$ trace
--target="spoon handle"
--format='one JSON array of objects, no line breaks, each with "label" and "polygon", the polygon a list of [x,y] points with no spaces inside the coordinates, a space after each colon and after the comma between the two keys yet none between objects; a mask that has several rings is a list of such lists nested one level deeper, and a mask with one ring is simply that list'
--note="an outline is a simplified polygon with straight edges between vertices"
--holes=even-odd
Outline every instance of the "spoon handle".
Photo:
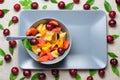
[{"label": "spoon handle", "polygon": [[37,38],[37,36],[7,36],[6,39],[7,41],[14,40],[19,40],[26,39]]}]

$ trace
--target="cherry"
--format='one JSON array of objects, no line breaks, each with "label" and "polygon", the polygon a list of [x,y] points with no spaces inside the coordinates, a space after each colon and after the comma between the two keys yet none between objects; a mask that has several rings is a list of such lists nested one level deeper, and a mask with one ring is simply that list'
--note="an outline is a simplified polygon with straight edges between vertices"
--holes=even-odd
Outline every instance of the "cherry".
[{"label": "cherry", "polygon": [[17,75],[19,73],[19,69],[16,67],[14,67],[11,69],[11,73],[15,75]]},{"label": "cherry", "polygon": [[41,80],[45,80],[46,78],[46,77],[45,73],[40,73],[39,75],[39,79]]},{"label": "cherry", "polygon": [[83,7],[85,10],[89,10],[90,8],[90,4],[87,4],[87,3],[83,5]]},{"label": "cherry", "polygon": [[58,48],[58,53],[61,55],[63,55],[65,51],[63,48]]},{"label": "cherry", "polygon": [[69,72],[72,77],[75,77],[77,74],[77,69],[70,69]]},{"label": "cherry", "polygon": [[0,4],[2,4],[4,1],[5,0],[0,0]]},{"label": "cherry", "polygon": [[59,3],[58,1],[58,6],[60,9],[64,9],[65,7],[65,2],[61,1]]},{"label": "cherry", "polygon": [[116,21],[114,19],[110,19],[112,20],[109,20],[109,25],[112,27],[116,25]]},{"label": "cherry", "polygon": [[0,10],[0,18],[4,17],[4,13],[3,10]]},{"label": "cherry", "polygon": [[104,69],[100,69],[99,71],[98,69],[98,73],[100,77],[104,77],[105,73]]},{"label": "cherry", "polygon": [[7,53],[4,57],[4,59],[6,62],[10,62],[11,60],[11,56],[8,54]]},{"label": "cherry", "polygon": [[93,77],[92,76],[88,76],[87,79],[88,80],[93,80]]},{"label": "cherry", "polygon": [[34,45],[38,44],[38,40],[36,38],[32,38],[31,40],[30,38],[30,42],[33,46]]},{"label": "cherry", "polygon": [[37,2],[32,2],[31,7],[33,9],[37,9],[38,7],[39,6]]},{"label": "cherry", "polygon": [[53,76],[59,76],[59,70],[57,69],[52,69],[52,71],[51,71]]},{"label": "cherry", "polygon": [[78,4],[80,1],[81,0],[73,0],[74,3]]},{"label": "cherry", "polygon": [[14,6],[14,10],[17,11],[19,11],[21,8],[20,4],[15,4]]},{"label": "cherry", "polygon": [[111,58],[110,63],[112,66],[116,66],[118,64],[118,60],[116,59],[112,59]]},{"label": "cherry", "polygon": [[29,70],[23,70],[23,75],[26,77],[30,77],[31,75],[31,71]]},{"label": "cherry", "polygon": [[13,23],[17,23],[18,21],[18,17],[17,16],[13,16],[12,19],[12,20]]},{"label": "cherry", "polygon": [[115,18],[116,16],[116,12],[114,11],[110,11],[109,14],[110,19],[111,18]]},{"label": "cherry", "polygon": [[109,43],[113,43],[114,39],[112,35],[107,35],[107,42]]},{"label": "cherry", "polygon": [[116,4],[120,5],[120,0],[116,0]]},{"label": "cherry", "polygon": [[9,28],[8,30],[7,28],[3,30],[3,32],[4,36],[8,36],[10,33]]},{"label": "cherry", "polygon": [[46,24],[46,29],[50,31],[55,27],[51,24]]},{"label": "cherry", "polygon": [[9,46],[14,47],[12,48],[16,47],[17,43],[15,40],[11,40],[10,42],[9,40]]}]

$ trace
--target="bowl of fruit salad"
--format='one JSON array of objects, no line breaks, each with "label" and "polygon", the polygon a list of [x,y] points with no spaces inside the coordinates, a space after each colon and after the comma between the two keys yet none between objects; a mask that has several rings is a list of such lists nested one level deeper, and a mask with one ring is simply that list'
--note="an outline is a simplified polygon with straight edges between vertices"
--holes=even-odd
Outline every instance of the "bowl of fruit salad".
[{"label": "bowl of fruit salad", "polygon": [[65,26],[64,24],[63,24],[59,21],[55,19],[47,18],[39,20],[37,22],[33,23],[33,25],[27,29],[26,34],[26,36],[36,36],[36,38],[33,38],[28,40],[30,44],[28,45],[31,46],[31,50],[30,48],[28,49],[26,48],[28,53],[34,60],[43,64],[54,64],[59,62],[63,60],[68,54],[70,50],[71,45],[71,41],[70,34],[68,30]]}]

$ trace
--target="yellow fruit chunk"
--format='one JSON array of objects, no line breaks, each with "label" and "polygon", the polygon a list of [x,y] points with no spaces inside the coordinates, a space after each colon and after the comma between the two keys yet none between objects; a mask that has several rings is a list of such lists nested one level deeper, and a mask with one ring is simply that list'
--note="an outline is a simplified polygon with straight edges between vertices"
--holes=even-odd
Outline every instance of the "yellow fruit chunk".
[{"label": "yellow fruit chunk", "polygon": [[65,32],[61,32],[60,35],[60,39],[61,39],[65,40],[66,36],[67,33]]},{"label": "yellow fruit chunk", "polygon": [[50,47],[53,45],[49,43],[49,42],[45,44],[44,44],[42,48],[43,51],[48,52],[50,51]]},{"label": "yellow fruit chunk", "polygon": [[37,45],[32,45],[32,49],[35,54],[37,54],[42,51],[41,50]]},{"label": "yellow fruit chunk", "polygon": [[43,27],[43,24],[40,24],[37,28],[37,29],[40,33]]},{"label": "yellow fruit chunk", "polygon": [[44,38],[45,39],[43,40],[52,41],[52,36],[53,38],[54,33],[50,31],[48,31],[45,36]]},{"label": "yellow fruit chunk", "polygon": [[59,39],[56,43],[58,46],[59,47],[63,47],[63,44],[64,40],[63,39]]},{"label": "yellow fruit chunk", "polygon": [[45,24],[44,24],[40,32],[42,37],[43,36],[45,35],[47,31],[45,26],[47,25]]},{"label": "yellow fruit chunk", "polygon": [[55,50],[51,52],[51,55],[56,58],[60,55],[59,54],[57,50]]}]

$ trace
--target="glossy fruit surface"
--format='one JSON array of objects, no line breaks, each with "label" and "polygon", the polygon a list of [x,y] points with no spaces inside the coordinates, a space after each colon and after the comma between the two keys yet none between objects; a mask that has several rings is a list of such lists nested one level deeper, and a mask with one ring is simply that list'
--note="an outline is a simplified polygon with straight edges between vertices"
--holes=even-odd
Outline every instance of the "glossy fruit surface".
[{"label": "glossy fruit surface", "polygon": [[116,66],[118,64],[118,60],[116,59],[112,59],[111,58],[110,63],[112,66]]},{"label": "glossy fruit surface", "polygon": [[18,21],[18,17],[17,16],[13,16],[12,19],[12,20],[13,23],[17,23]]},{"label": "glossy fruit surface", "polygon": [[107,35],[107,42],[109,43],[113,43],[114,39],[112,35]]},{"label": "glossy fruit surface", "polygon": [[3,10],[0,10],[0,18],[4,17],[4,13]]},{"label": "glossy fruit surface", "polygon": [[16,47],[17,43],[15,40],[11,40],[10,42],[9,40],[9,46],[14,47],[12,48]]},{"label": "glossy fruit surface", "polygon": [[88,76],[87,79],[88,80],[94,80],[92,76]]},{"label": "glossy fruit surface", "polygon": [[7,54],[4,56],[4,60],[7,62],[10,62],[11,60],[11,55]]},{"label": "glossy fruit surface", "polygon": [[19,73],[19,69],[16,67],[14,67],[11,69],[11,73],[15,75],[17,75]]},{"label": "glossy fruit surface", "polygon": [[111,18],[115,18],[116,16],[116,12],[114,11],[110,11],[109,14],[110,19]]},{"label": "glossy fruit surface", "polygon": [[63,55],[65,51],[63,48],[58,48],[58,53],[61,55]]},{"label": "glossy fruit surface", "polygon": [[39,5],[37,2],[32,2],[31,6],[33,10],[34,9],[37,9]]},{"label": "glossy fruit surface", "polygon": [[5,0],[0,0],[0,4],[2,4],[4,1]]},{"label": "glossy fruit surface", "polygon": [[109,20],[109,25],[112,27],[116,26],[116,21],[114,19],[110,19],[112,20]]},{"label": "glossy fruit surface", "polygon": [[70,69],[69,72],[72,77],[75,77],[77,74],[77,70],[75,69]]},{"label": "glossy fruit surface", "polygon": [[100,77],[104,77],[105,75],[105,70],[104,69],[100,69],[99,71],[98,69],[98,73]]},{"label": "glossy fruit surface", "polygon": [[4,36],[8,36],[10,34],[10,30],[6,28],[6,29],[3,30],[3,34]]},{"label": "glossy fruit surface", "polygon": [[61,1],[58,3],[58,7],[61,9],[64,9],[65,7],[65,2]]},{"label": "glossy fruit surface", "polygon": [[23,75],[26,77],[30,77],[31,75],[31,71],[29,70],[23,70]]},{"label": "glossy fruit surface", "polygon": [[40,73],[39,76],[39,80],[45,80],[46,78],[46,77],[45,73]]},{"label": "glossy fruit surface", "polygon": [[52,71],[51,71],[53,76],[59,76],[59,70],[57,69],[52,69]]},{"label": "glossy fruit surface", "polygon": [[120,0],[115,0],[116,2],[116,4],[120,5]]},{"label": "glossy fruit surface", "polygon": [[46,29],[50,31],[55,27],[51,24],[46,24]]},{"label": "glossy fruit surface", "polygon": [[90,9],[90,5],[86,3],[86,4],[83,5],[84,10],[89,10]]},{"label": "glossy fruit surface", "polygon": [[20,4],[15,4],[14,6],[14,10],[17,11],[19,11],[21,8]]},{"label": "glossy fruit surface", "polygon": [[74,3],[78,4],[80,1],[81,0],[73,0]]},{"label": "glossy fruit surface", "polygon": [[33,46],[34,45],[38,44],[38,40],[34,38],[32,38],[31,40],[30,38],[30,42]]}]

